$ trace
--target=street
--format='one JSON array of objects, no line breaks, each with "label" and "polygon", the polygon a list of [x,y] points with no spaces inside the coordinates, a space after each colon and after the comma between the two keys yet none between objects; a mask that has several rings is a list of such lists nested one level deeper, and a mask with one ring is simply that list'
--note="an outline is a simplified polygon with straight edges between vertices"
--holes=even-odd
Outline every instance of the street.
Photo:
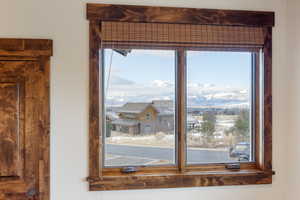
[{"label": "street", "polygon": [[[136,165],[144,165],[148,164],[155,163],[160,160],[166,161],[170,163],[174,163],[175,158],[175,154],[174,149],[168,148],[155,147],[139,146],[119,145],[111,144],[106,144],[106,149],[105,147],[107,157],[105,160],[105,166],[113,166]],[[219,150],[211,149],[213,150],[191,148],[193,149],[188,149],[187,154],[187,159],[188,163],[192,164],[199,163],[217,163],[235,161],[231,159],[230,160],[228,151],[224,150]]]}]

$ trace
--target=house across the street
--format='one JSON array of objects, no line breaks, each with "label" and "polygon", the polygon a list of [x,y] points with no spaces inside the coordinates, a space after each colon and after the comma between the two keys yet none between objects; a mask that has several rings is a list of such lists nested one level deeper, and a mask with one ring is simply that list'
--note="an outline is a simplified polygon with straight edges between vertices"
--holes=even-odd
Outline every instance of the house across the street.
[{"label": "house across the street", "polygon": [[119,132],[135,135],[151,134],[159,132],[172,133],[174,130],[174,120],[175,116],[174,107],[173,101],[167,100],[157,100],[147,103],[127,103],[123,105],[120,109],[116,111],[118,114],[118,119],[111,120],[112,130]]}]

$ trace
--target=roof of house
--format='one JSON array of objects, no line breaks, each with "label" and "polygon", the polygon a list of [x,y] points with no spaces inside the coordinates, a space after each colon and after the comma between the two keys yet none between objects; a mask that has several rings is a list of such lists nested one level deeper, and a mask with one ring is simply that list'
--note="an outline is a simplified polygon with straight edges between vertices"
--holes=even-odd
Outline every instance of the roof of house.
[{"label": "roof of house", "polygon": [[173,102],[168,100],[157,100],[152,102],[146,103],[132,103],[130,102],[123,105],[118,112],[121,113],[127,113],[138,114],[142,112],[149,106],[153,107],[158,113],[160,115],[173,115],[174,113],[174,111]]},{"label": "roof of house", "polygon": [[147,107],[151,105],[151,103],[127,103],[123,105],[119,111],[119,112],[124,113],[130,113],[137,114],[143,112]]},{"label": "roof of house", "polygon": [[112,121],[112,124],[120,125],[129,126],[135,126],[139,124],[139,121],[135,120],[127,119],[119,119]]},{"label": "roof of house", "polygon": [[163,107],[173,107],[174,105],[174,104],[172,100],[153,100],[152,103],[154,106]]},{"label": "roof of house", "polygon": [[160,116],[170,115],[174,115],[174,105],[172,100],[153,100],[152,103],[153,107],[158,111]]}]

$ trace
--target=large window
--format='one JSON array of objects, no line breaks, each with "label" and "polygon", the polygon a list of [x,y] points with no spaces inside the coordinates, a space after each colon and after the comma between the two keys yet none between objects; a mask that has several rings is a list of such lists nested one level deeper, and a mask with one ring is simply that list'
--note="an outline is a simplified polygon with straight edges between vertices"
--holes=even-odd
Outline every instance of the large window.
[{"label": "large window", "polygon": [[186,135],[187,141],[187,164],[212,163],[224,163],[246,161],[253,161],[252,146],[254,131],[252,124],[252,112],[254,105],[252,100],[254,100],[252,89],[256,84],[253,80],[253,72],[252,53],[248,52],[196,51],[187,51],[187,122],[187,131]]},{"label": "large window", "polygon": [[90,69],[89,178],[90,190],[110,190],[204,186],[229,185],[262,184],[272,183],[272,31],[274,24],[274,12],[259,12],[171,8],[136,6],[89,4],[87,14],[90,21]]},{"label": "large window", "polygon": [[105,112],[101,119],[105,119],[103,129],[106,134],[104,138],[104,148],[105,156],[100,156],[104,159],[104,167],[144,166],[159,165],[174,165],[176,161],[180,162],[177,156],[178,148],[176,144],[178,133],[177,125],[181,123],[175,116],[175,110],[179,93],[175,89],[176,83],[186,88],[186,107],[185,112],[180,114],[186,116],[185,125],[186,148],[183,153],[187,155],[186,161],[187,165],[214,163],[253,162],[254,148],[253,140],[255,131],[253,122],[255,118],[253,112],[255,105],[253,101],[255,99],[253,91],[255,87],[253,53],[249,52],[205,51],[183,51],[186,55],[186,82],[176,82],[175,78],[176,64],[176,50],[114,49],[104,49],[104,75],[103,92]]},{"label": "large window", "polygon": [[175,165],[175,72],[175,51],[169,50],[150,50],[132,49],[128,50],[116,49],[104,49],[104,66],[105,76],[104,80],[105,114],[105,124],[104,128],[106,134],[104,142],[105,161],[104,163],[105,167],[139,166],[162,165]]}]

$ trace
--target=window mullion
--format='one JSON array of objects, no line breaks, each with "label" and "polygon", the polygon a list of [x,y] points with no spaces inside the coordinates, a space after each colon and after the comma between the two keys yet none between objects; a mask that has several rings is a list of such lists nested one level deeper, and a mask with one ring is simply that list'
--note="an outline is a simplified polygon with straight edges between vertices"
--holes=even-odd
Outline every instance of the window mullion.
[{"label": "window mullion", "polygon": [[260,145],[259,146],[260,140],[260,119],[261,121],[260,114],[260,101],[259,103],[260,97],[260,64],[259,62],[260,58],[259,52],[253,52],[252,55],[252,104],[251,108],[252,114],[251,113],[252,120],[252,124],[251,122],[252,128],[252,144],[253,142],[252,151],[252,158],[254,161],[258,161],[260,156],[260,149],[259,151]]},{"label": "window mullion", "polygon": [[184,171],[186,164],[186,134],[185,136],[186,130],[186,51],[183,49],[179,49],[177,52],[177,75],[176,73],[177,79],[177,133],[178,131],[177,156],[178,166],[180,171]]}]

